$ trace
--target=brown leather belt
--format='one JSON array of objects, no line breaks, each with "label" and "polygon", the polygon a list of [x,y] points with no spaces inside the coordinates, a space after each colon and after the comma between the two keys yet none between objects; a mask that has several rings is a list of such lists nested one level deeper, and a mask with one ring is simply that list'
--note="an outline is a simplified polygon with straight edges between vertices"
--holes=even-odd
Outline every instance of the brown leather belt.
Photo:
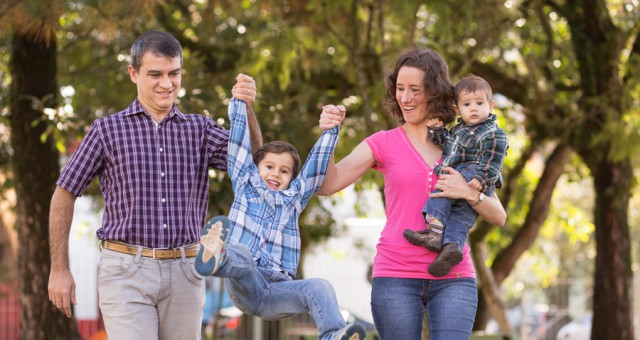
[{"label": "brown leather belt", "polygon": [[[150,248],[143,247],[141,256],[157,259],[172,259],[181,258],[181,248],[166,249]],[[127,245],[123,243],[107,241],[102,241],[102,248],[122,253],[133,255],[137,255],[138,250],[138,246]],[[198,244],[181,247],[184,248],[185,257],[195,257],[199,249]]]}]

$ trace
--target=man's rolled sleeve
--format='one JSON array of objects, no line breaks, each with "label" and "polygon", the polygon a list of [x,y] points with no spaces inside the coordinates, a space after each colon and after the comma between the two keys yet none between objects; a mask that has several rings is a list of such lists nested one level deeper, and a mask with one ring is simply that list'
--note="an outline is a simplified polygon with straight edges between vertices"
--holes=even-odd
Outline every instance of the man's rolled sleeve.
[{"label": "man's rolled sleeve", "polygon": [[99,118],[92,125],[78,148],[69,161],[62,170],[61,175],[57,181],[56,184],[77,197],[81,196],[85,190],[94,178],[101,173],[104,167],[105,150],[102,138],[102,132],[103,126]]}]

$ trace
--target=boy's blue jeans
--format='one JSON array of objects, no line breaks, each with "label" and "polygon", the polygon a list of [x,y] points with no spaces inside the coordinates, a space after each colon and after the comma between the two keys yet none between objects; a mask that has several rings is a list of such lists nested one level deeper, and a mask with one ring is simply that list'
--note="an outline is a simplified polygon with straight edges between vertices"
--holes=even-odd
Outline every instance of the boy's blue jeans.
[{"label": "boy's blue jeans", "polygon": [[244,312],[268,320],[274,320],[288,317],[301,313],[310,313],[314,319],[320,334],[319,339],[331,339],[334,333],[347,325],[341,315],[333,287],[327,280],[316,278],[297,280],[293,280],[285,274],[256,266],[250,251],[246,246],[239,244],[229,244],[226,248],[226,255],[220,267],[214,276],[223,277],[230,296],[235,306]]},{"label": "boy's blue jeans", "polygon": [[[440,197],[438,198],[429,198],[422,211],[423,216],[430,215],[441,221],[445,227],[443,238],[443,245],[450,243],[457,243],[462,251],[467,238],[468,232],[473,226],[478,216],[478,214],[465,199],[453,199]],[[454,167],[463,177],[468,182],[475,177],[477,165],[472,163],[458,165],[460,166]],[[494,187],[490,186],[485,193],[488,196],[492,196],[494,191]],[[441,192],[439,189],[432,192]]]}]

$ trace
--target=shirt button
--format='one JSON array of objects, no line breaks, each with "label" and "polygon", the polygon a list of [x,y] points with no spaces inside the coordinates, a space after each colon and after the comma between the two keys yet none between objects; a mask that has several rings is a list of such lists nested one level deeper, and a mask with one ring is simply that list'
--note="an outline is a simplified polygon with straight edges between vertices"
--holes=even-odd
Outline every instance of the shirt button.
[{"label": "shirt button", "polygon": [[165,173],[163,172],[161,172],[161,177],[164,177],[165,175]]},{"label": "shirt button", "polygon": [[165,228],[167,228],[167,224],[163,224],[163,228],[167,229]]},{"label": "shirt button", "polygon": [[163,152],[163,148],[161,146],[159,149],[160,152]]},{"label": "shirt button", "polygon": [[166,201],[165,197],[164,199],[163,197],[161,201],[163,202],[161,203],[163,203],[167,202]]},{"label": "shirt button", "polygon": [[433,172],[429,172],[429,175],[433,175]]}]

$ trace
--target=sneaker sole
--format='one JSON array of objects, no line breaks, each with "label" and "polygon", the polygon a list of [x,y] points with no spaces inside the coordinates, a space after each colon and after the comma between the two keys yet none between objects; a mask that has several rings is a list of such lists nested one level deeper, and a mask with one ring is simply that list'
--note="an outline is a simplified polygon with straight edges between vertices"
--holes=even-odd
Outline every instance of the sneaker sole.
[{"label": "sneaker sole", "polygon": [[204,276],[210,276],[218,270],[220,263],[220,254],[226,247],[229,240],[230,224],[228,218],[225,216],[216,216],[208,221],[202,229],[201,235],[205,235],[208,234],[211,228],[220,222],[220,238],[223,242],[220,252],[211,254],[204,254],[209,253],[206,249],[204,245],[200,242],[199,250],[194,263],[195,268],[198,273]]},{"label": "sneaker sole", "polygon": [[363,327],[359,325],[356,324],[352,324],[347,330],[340,338],[339,340],[364,340],[366,335]]}]

